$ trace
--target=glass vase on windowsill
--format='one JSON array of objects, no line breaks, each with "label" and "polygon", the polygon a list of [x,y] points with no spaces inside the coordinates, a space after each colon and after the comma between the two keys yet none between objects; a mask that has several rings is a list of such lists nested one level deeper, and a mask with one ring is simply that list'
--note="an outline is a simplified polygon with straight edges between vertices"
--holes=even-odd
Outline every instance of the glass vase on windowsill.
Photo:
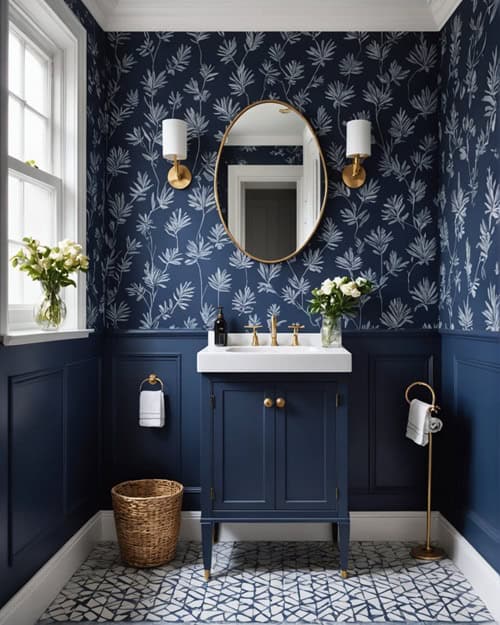
[{"label": "glass vase on windowsill", "polygon": [[70,285],[76,287],[76,282],[69,275],[80,271],[87,272],[89,265],[89,258],[82,253],[82,246],[70,240],[63,240],[53,247],[41,244],[38,240],[27,237],[23,238],[24,246],[11,259],[12,266],[28,274],[31,279],[41,283],[44,296],[40,304],[34,306],[34,320],[41,329],[51,331],[58,330],[66,317],[66,306],[60,294],[62,288]]},{"label": "glass vase on windowsill", "polygon": [[40,303],[35,305],[33,310],[34,314],[34,319],[37,325],[42,329],[48,331],[53,331],[58,330],[66,318],[67,310],[65,303],[60,294],[60,287],[53,287],[42,284],[43,294],[43,298]]}]

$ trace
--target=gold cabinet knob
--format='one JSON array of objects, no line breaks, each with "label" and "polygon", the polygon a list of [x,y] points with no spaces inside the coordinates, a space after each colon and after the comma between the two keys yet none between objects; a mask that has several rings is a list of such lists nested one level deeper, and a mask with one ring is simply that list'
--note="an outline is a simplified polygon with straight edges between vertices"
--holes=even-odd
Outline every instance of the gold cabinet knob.
[{"label": "gold cabinet knob", "polygon": [[268,408],[269,408],[273,407],[274,403],[272,399],[268,397],[266,397],[263,402],[265,407]]},{"label": "gold cabinet knob", "polygon": [[284,408],[286,404],[286,402],[284,398],[278,397],[276,400],[276,404],[277,408]]}]

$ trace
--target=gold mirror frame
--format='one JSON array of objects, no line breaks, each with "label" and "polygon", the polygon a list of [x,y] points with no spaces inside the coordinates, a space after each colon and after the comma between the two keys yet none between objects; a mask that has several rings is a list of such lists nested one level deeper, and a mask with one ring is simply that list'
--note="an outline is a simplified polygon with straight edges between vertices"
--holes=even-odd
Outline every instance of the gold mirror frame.
[{"label": "gold mirror frame", "polygon": [[[325,158],[315,130],[307,118],[297,109],[292,105],[284,101],[272,99],[264,99],[252,103],[243,108],[233,119],[225,131],[219,146],[214,175],[214,192],[218,214],[228,236],[235,246],[247,256],[258,262],[268,264],[275,264],[283,262],[292,258],[299,254],[308,244],[314,236],[323,217],[325,209],[328,192],[328,176]],[[256,106],[265,103],[271,103],[278,104],[289,109],[299,115],[310,130],[313,136],[317,146],[321,162],[324,178],[324,193],[320,211],[315,225],[311,233],[301,246],[288,255],[279,259],[267,260],[259,258],[246,251],[233,236],[228,227],[223,215],[217,186],[219,168],[224,147],[228,136],[232,128],[244,113]]]}]

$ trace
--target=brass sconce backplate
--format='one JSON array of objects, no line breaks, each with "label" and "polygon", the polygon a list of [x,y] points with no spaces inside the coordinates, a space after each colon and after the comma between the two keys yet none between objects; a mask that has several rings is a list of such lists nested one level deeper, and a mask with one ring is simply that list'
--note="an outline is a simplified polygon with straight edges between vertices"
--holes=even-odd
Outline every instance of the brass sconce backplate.
[{"label": "brass sconce backplate", "polygon": [[176,189],[183,189],[187,188],[190,184],[192,180],[192,175],[190,171],[186,166],[179,164],[172,166],[168,173],[168,181],[171,186]]},{"label": "brass sconce backplate", "polygon": [[350,188],[356,189],[362,187],[366,180],[366,170],[362,165],[358,164],[356,175],[354,172],[357,164],[353,163],[344,167],[342,173],[342,177],[344,184]]}]

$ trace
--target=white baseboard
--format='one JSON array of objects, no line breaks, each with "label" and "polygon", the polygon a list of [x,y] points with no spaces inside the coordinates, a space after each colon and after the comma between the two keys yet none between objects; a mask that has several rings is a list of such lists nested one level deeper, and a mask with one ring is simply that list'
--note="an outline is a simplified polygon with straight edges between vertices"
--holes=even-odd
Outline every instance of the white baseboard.
[{"label": "white baseboard", "polygon": [[36,622],[40,616],[73,574],[80,566],[94,547],[96,542],[101,539],[101,513],[98,512],[77,531],[56,553],[4,606],[0,610],[0,625],[30,625]]},{"label": "white baseboard", "polygon": [[[351,540],[376,541],[422,541],[425,535],[425,512],[417,511],[404,511],[400,512],[351,512]],[[330,523],[223,523],[221,527],[219,541],[274,541],[331,540],[332,535]],[[184,511],[182,515],[180,540],[201,540],[199,511]],[[105,510],[101,512],[103,540],[116,540],[116,533],[112,511]],[[433,525],[438,533],[439,526],[439,513],[433,512]]]},{"label": "white baseboard", "polygon": [[[96,542],[103,540],[117,540],[112,510],[102,510],[89,520],[33,577],[0,611],[0,625],[33,625],[64,585],[89,554]],[[437,512],[433,512],[433,539],[441,544],[454,562],[462,571],[492,613],[495,619],[500,622],[500,576],[455,528]],[[403,512],[351,512],[351,540],[376,541],[423,541],[425,533],[425,513],[418,511]],[[292,540],[331,540],[331,528],[329,524],[317,523],[275,523],[231,524],[221,524],[220,541]],[[182,512],[180,539],[185,540],[200,540],[200,512]]]},{"label": "white baseboard", "polygon": [[454,563],[466,577],[476,592],[487,606],[496,621],[500,623],[500,576],[468,541],[461,535],[451,523],[441,516],[440,529],[440,543]]}]

